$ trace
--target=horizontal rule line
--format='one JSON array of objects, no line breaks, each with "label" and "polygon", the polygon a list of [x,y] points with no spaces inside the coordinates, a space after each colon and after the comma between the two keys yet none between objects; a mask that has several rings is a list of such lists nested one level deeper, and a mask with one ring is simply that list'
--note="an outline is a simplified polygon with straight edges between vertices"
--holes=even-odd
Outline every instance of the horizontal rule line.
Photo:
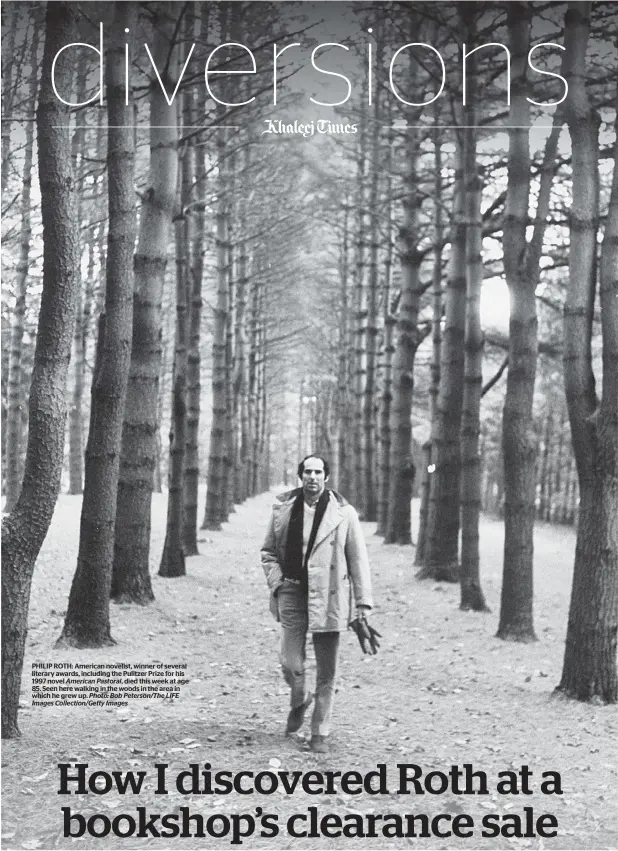
[{"label": "horizontal rule line", "polygon": [[206,126],[200,125],[104,125],[55,125],[56,127],[66,129],[86,129],[91,130],[114,129],[177,129],[181,131],[186,130],[234,129],[238,129],[241,125],[210,125]]},{"label": "horizontal rule line", "polygon": [[527,129],[552,130],[554,125],[435,125],[427,124],[407,125],[383,125],[388,128],[400,130],[413,129],[465,129],[488,130]]}]

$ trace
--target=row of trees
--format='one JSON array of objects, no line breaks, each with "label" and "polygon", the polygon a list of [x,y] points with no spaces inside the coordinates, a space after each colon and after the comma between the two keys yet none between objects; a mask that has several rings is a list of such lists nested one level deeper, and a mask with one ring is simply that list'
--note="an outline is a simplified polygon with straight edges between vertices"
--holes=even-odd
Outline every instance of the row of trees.
[{"label": "row of trees", "polygon": [[[61,168],[45,168],[55,191],[65,191],[65,205],[48,202],[72,238],[66,253],[54,218],[43,230],[44,253],[65,252],[73,289],[64,301],[68,314],[48,316],[44,304],[57,302],[44,255],[42,300],[29,306],[40,314],[35,363],[55,358],[48,338],[67,333],[74,343],[73,393],[68,445],[71,492],[81,492],[82,423],[88,412],[82,392],[90,358],[92,386],[85,460],[79,555],[60,643],[83,647],[110,644],[109,600],[146,603],[153,599],[150,577],[150,503],[157,467],[157,439],[164,408],[171,409],[167,535],[159,573],[164,576],[183,575],[185,554],[196,553],[198,457],[203,300],[211,310],[207,330],[212,353],[208,500],[202,528],[220,528],[234,503],[269,486],[269,435],[278,405],[285,406],[285,345],[300,330],[298,321],[280,323],[282,316],[294,317],[294,294],[286,284],[298,260],[289,252],[291,240],[302,234],[302,190],[296,202],[280,203],[297,188],[293,156],[276,160],[266,151],[255,152],[247,133],[188,84],[171,98],[191,43],[197,38],[199,60],[215,41],[246,39],[245,32],[268,33],[276,15],[225,3],[215,7],[162,3],[141,7],[135,3],[98,7],[106,35],[105,117],[79,112],[71,134],[70,111],[55,93],[77,91],[79,101],[87,100],[99,79],[87,53],[75,57],[60,48],[75,40],[92,41],[97,30],[78,7],[51,3],[44,23],[36,4],[23,15],[12,9],[8,35],[26,51],[33,23],[47,34],[41,65],[35,47],[28,58],[40,88],[37,127],[39,158],[50,155],[42,129],[43,104],[50,104]],[[3,603],[12,616],[4,620],[5,734],[14,736],[32,569],[51,517],[62,470],[62,453],[46,453],[46,463],[29,490],[28,465],[47,441],[45,417],[35,426],[37,385],[32,380],[25,475],[6,480],[8,518],[3,530]],[[126,105],[122,58],[138,26],[151,47],[157,73],[142,71],[148,96]],[[168,383],[169,401],[166,405],[159,383],[165,357],[165,310],[175,305],[172,381]],[[23,430],[24,356],[13,346],[15,385],[17,434]],[[65,371],[50,378],[63,399],[69,351],[58,356]],[[19,435],[5,444],[6,458],[23,464]],[[37,270],[36,240],[28,233],[30,272]],[[24,529],[32,528],[35,514],[43,536],[23,541]],[[24,340],[26,310],[22,309],[16,333]],[[19,108],[28,117],[37,88]],[[140,199],[139,229],[136,235],[135,185]],[[148,128],[148,151],[140,145],[141,127]],[[80,281],[80,253],[87,264],[85,279]],[[239,60],[228,56],[220,60],[223,67]],[[98,313],[96,335],[89,317]],[[55,404],[60,429],[62,405]],[[33,133],[25,153],[33,153]],[[50,65],[57,54],[53,83]],[[48,188],[40,179],[42,199]],[[14,162],[22,150],[12,149]]]},{"label": "row of trees", "polygon": [[[551,129],[534,130],[541,113],[526,98],[546,102],[556,97],[554,83],[532,82],[526,57],[537,36],[533,4],[515,3],[489,9],[483,4],[379,4],[339,10],[351,33],[348,73],[358,94],[327,118],[357,131],[301,139],[262,136],[265,118],[295,117],[306,105],[304,70],[290,50],[279,57],[277,111],[273,110],[272,44],[296,41],[308,51],[317,25],[297,7],[266,3],[103,3],[88,17],[79,5],[58,2],[41,8],[7,4],[4,40],[23,59],[4,73],[3,194],[12,299],[2,317],[11,327],[6,388],[5,490],[10,514],[3,527],[3,716],[3,735],[15,736],[32,570],[51,518],[63,466],[65,389],[72,347],[68,466],[70,492],[83,492],[79,553],[61,642],[82,647],[110,644],[109,599],[145,604],[151,600],[150,503],[160,467],[168,474],[168,519],[160,575],[183,576],[186,556],[197,553],[197,528],[219,529],[235,504],[294,474],[297,457],[315,449],[332,458],[332,480],[390,543],[410,544],[410,497],[422,478],[421,523],[415,558],[421,577],[460,582],[462,608],[485,610],[479,567],[478,525],[482,501],[505,514],[504,577],[498,636],[523,641],[534,640],[532,572],[534,518],[565,522],[578,515],[578,543],[562,690],[581,699],[616,700],[617,544],[611,518],[616,505],[616,250],[617,204],[615,152],[608,140],[615,102],[611,15],[601,4],[554,5],[550,21],[566,50],[546,66],[569,81],[569,98],[553,113]],[[69,41],[96,43],[99,19],[105,24],[105,106],[72,110],[56,97],[50,81],[53,58]],[[61,51],[55,66],[55,88],[83,104],[97,90],[98,72],[90,51]],[[449,97],[420,108],[436,94],[436,67],[410,49],[388,76],[389,47],[420,41],[434,44],[447,59]],[[501,278],[511,294],[509,331],[483,323],[482,301]],[[472,49],[499,40],[511,51],[509,78],[502,48],[482,48],[469,56],[464,107],[453,31]],[[208,92],[199,74],[215,45],[225,44],[211,68],[226,71]],[[29,186],[36,149],[41,199],[40,223]],[[129,104],[122,72],[126,44],[133,59]],[[373,39],[374,72],[370,79],[363,64],[369,28]],[[207,481],[205,516],[197,517],[199,476]],[[23,452],[24,412],[31,361],[27,448]],[[159,434],[171,422],[169,453],[163,459]],[[602,400],[593,395],[592,370],[602,370]],[[247,58],[243,43],[258,57],[256,74],[246,74]],[[139,59],[138,44],[150,44],[151,63]],[[38,92],[36,135],[31,115]],[[564,306],[564,333],[555,320]],[[605,234],[596,264],[597,234]]]},{"label": "row of trees", "polygon": [[[603,277],[592,264],[576,273],[574,235],[586,230],[596,238],[600,224],[599,199],[589,195],[610,174],[601,161],[599,130],[606,145],[610,124],[602,123],[600,109],[613,121],[615,93],[612,77],[598,68],[608,46],[598,33],[616,23],[599,9],[595,23],[596,43],[590,46],[591,6],[573,4],[564,18],[565,48],[560,71],[569,85],[569,98],[555,113],[541,147],[534,130],[527,59],[533,38],[532,6],[509,3],[506,19],[472,4],[442,8],[443,22],[458,26],[468,47],[486,43],[496,31],[510,50],[512,93],[507,113],[508,153],[491,152],[486,137],[479,139],[479,125],[496,121],[505,102],[492,99],[496,57],[486,52],[468,60],[468,107],[452,107],[460,128],[445,139],[436,108],[434,126],[424,131],[420,109],[407,109],[405,139],[399,142],[379,124],[380,81],[378,77],[373,119],[360,112],[360,136],[355,152],[356,177],[355,220],[341,208],[341,268],[354,267],[349,300],[354,306],[353,322],[340,346],[345,377],[339,389],[353,388],[344,410],[331,409],[331,431],[341,434],[338,475],[366,518],[376,520],[387,541],[410,542],[409,494],[413,468],[410,435],[416,356],[426,334],[432,332],[433,355],[429,395],[431,424],[417,561],[422,577],[462,581],[462,607],[483,610],[485,605],[479,578],[478,520],[482,489],[479,443],[483,336],[479,311],[483,253],[493,234],[501,237],[502,266],[510,297],[507,374],[501,445],[503,464],[499,481],[505,524],[504,576],[498,636],[533,641],[533,530],[535,515],[557,518],[550,481],[560,497],[560,519],[574,515],[577,496],[585,485],[598,495],[594,511],[602,516],[608,504],[615,506],[615,375],[609,371],[615,345],[612,311]],[[580,513],[573,604],[570,617],[568,647],[577,647],[580,657],[568,656],[561,688],[581,696],[616,687],[614,630],[617,614],[613,601],[616,585],[615,537],[610,523],[606,529]],[[546,407],[544,432],[537,438],[534,403],[538,351],[543,349],[550,360],[545,372],[556,372],[550,361],[563,348],[568,413],[574,438],[586,436],[582,423],[598,422],[601,432],[591,443],[575,446],[575,463],[564,457],[564,421],[554,429],[551,402]],[[393,194],[404,201],[398,218],[401,270],[396,282],[396,316],[390,316],[391,247],[375,237],[391,223]],[[408,41],[434,32],[435,16],[384,16],[391,38]],[[607,181],[605,239],[600,253],[599,270],[616,269],[612,236],[615,198]],[[412,101],[425,103],[433,92],[431,76],[411,58]],[[392,186],[392,170],[383,164],[395,157],[395,193],[387,189],[384,204],[375,204],[377,174]],[[562,339],[550,330],[561,304],[568,319]],[[593,366],[603,372],[603,401],[593,395]],[[584,593],[582,583],[595,573],[598,598]],[[445,288],[443,251],[447,226],[450,245]],[[586,52],[593,54],[589,85],[583,84]],[[602,678],[592,658],[612,658]],[[558,144],[566,121],[572,151]],[[565,287],[557,274],[568,262],[569,284]],[[377,350],[383,358],[376,394]],[[605,295],[595,313],[597,287]],[[550,331],[545,340],[539,337],[539,313],[542,328]],[[450,223],[444,223],[443,208],[451,208]],[[612,144],[603,153],[616,160]],[[550,479],[551,462],[561,470]],[[585,125],[588,136],[574,132]],[[450,90],[462,94],[455,80]],[[390,344],[396,320],[395,345]]]},{"label": "row of trees", "polygon": [[[440,132],[440,112],[434,126],[424,131],[420,109],[410,108],[403,115],[408,128],[399,144],[379,123],[379,74],[372,119],[360,112],[360,136],[356,149],[356,218],[351,229],[345,208],[341,209],[341,268],[355,267],[349,292],[355,316],[340,351],[350,352],[345,385],[352,390],[345,412],[333,410],[332,430],[341,434],[338,473],[366,518],[376,520],[387,542],[410,542],[409,495],[413,471],[410,434],[416,358],[425,335],[433,331],[427,478],[416,559],[420,576],[461,582],[461,607],[482,610],[485,604],[479,578],[478,522],[482,491],[480,440],[483,335],[479,303],[486,257],[492,266],[491,236],[500,236],[501,264],[511,300],[501,446],[505,543],[499,638],[533,641],[533,530],[536,515],[558,519],[573,517],[579,493],[578,541],[562,690],[585,699],[597,693],[613,701],[616,689],[616,536],[611,516],[616,515],[616,318],[615,191],[604,157],[615,163],[615,82],[601,65],[612,49],[600,33],[615,32],[615,20],[599,7],[594,22],[590,3],[556,7],[555,26],[563,28],[565,49],[558,70],[569,85],[569,98],[554,111],[541,146],[530,101],[530,69],[526,61],[533,41],[533,5],[511,3],[505,14],[470,4],[442,8],[434,15],[385,15],[384,22],[392,39],[429,41],[437,17],[459,29],[468,48],[487,43],[496,32],[510,51],[511,101],[506,113],[507,157],[480,138],[480,128],[497,121],[505,101],[492,98],[496,79],[495,56],[486,50],[468,59],[468,106],[453,105],[457,128],[447,139]],[[558,413],[548,402],[539,440],[534,403],[538,355],[543,349],[551,361],[561,349],[574,459],[565,454],[563,424],[553,422]],[[393,195],[402,199],[398,217],[400,273],[395,286],[396,316],[390,317],[391,249],[375,236],[391,222]],[[416,103],[428,101],[435,89],[430,72],[411,55],[407,97]],[[396,164],[395,191],[386,193],[383,205],[375,203],[376,174],[392,182],[392,171],[383,167],[392,155]],[[564,332],[555,341],[555,310],[563,304]],[[445,287],[443,252],[445,239],[450,242]],[[594,370],[602,377],[602,398],[595,391]],[[376,386],[378,346],[384,359]],[[539,314],[542,328],[551,327],[546,340],[539,337]],[[567,153],[562,129],[566,123],[570,148]],[[551,491],[560,494],[560,517]],[[601,223],[606,237],[597,250]],[[395,344],[391,345],[392,323],[396,321]],[[566,286],[558,275],[568,267]],[[456,80],[450,89],[461,96]]]}]

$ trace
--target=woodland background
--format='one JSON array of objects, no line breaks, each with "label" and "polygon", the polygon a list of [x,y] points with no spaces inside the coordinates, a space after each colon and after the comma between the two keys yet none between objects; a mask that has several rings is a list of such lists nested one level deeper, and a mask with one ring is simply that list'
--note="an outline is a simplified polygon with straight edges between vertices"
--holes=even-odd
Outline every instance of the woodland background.
[{"label": "woodland background", "polygon": [[[219,531],[236,505],[282,481],[294,486],[297,460],[311,450],[332,458],[332,485],[343,492],[386,541],[404,548],[408,570],[422,579],[460,583],[462,610],[486,610],[479,568],[479,520],[482,509],[503,517],[505,531],[498,637],[523,643],[536,640],[533,612],[534,524],[539,521],[576,526],[577,542],[560,693],[584,701],[615,703],[618,612],[618,174],[616,160],[616,8],[608,3],[56,3],[3,3],[2,207],[3,211],[2,396],[5,517],[2,535],[2,736],[15,738],[32,576],[60,489],[83,495],[76,562],[59,647],[111,647],[110,602],[147,606],[153,602],[152,571],[170,580],[186,574],[185,557],[198,553],[197,528]],[[50,86],[53,57],[71,41],[97,45],[99,20],[105,29],[105,104],[70,108]],[[393,51],[416,40],[433,44],[445,58],[446,87],[429,107],[405,105],[386,82]],[[252,103],[229,108],[207,96],[202,69],[209,53],[225,41],[252,46],[258,73],[220,76],[218,100]],[[82,104],[99,89],[99,68],[93,50],[62,50],[55,65],[56,88]],[[404,100],[427,103],[439,89],[440,65],[409,49],[396,64],[392,78]],[[346,84],[328,79],[328,98],[308,59],[315,44],[335,39],[350,48],[328,56],[353,82],[351,99],[339,108],[317,107],[308,99],[342,100]],[[275,138],[261,135],[265,118],[321,118],[356,125],[357,133]],[[565,46],[534,61],[569,81],[569,97],[555,109],[534,106],[562,96],[555,76],[531,74],[527,51],[540,40]],[[150,549],[152,492],[167,483],[166,541],[155,565]],[[467,58],[467,106],[462,106],[461,41],[469,48],[497,41],[508,47],[511,65],[509,102],[505,47],[485,47]],[[247,53],[232,46],[217,52],[212,69],[246,71]],[[416,487],[422,498],[415,550],[411,545],[410,501]],[[282,53],[274,106],[272,49],[294,41],[302,46]],[[124,55],[130,43],[132,95],[125,104]],[[372,98],[365,66],[370,28],[373,50]],[[198,483],[206,483],[205,510],[198,516]],[[170,97],[186,59],[188,66],[170,106]]]}]

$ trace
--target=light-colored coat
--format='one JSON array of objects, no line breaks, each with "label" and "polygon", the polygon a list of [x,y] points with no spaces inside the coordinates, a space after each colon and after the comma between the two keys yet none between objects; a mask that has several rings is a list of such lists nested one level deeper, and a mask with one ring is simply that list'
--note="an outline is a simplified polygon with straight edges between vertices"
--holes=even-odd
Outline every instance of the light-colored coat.
[{"label": "light-colored coat", "polygon": [[[308,628],[310,632],[345,631],[350,623],[352,596],[356,605],[372,606],[371,578],[366,546],[357,511],[342,497],[330,490],[328,504],[318,530],[308,562]],[[282,574],[288,529],[293,503],[300,490],[280,494],[275,503],[261,553],[261,559],[271,593],[271,611],[278,621],[276,594],[283,581]]]}]

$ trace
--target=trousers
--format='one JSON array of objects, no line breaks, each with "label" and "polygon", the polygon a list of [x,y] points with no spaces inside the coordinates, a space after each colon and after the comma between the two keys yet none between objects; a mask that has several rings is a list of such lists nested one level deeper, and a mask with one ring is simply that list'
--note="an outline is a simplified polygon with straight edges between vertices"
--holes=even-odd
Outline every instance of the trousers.
[{"label": "trousers", "polygon": [[[285,580],[277,594],[279,616],[282,629],[280,659],[284,677],[291,690],[290,704],[293,709],[302,704],[306,697],[305,673],[306,645],[308,626],[307,591],[300,585]],[[339,645],[339,632],[313,632],[312,637],[316,662],[316,682],[314,704],[311,723],[311,733],[315,735],[328,736],[330,731],[336,680]]]}]

